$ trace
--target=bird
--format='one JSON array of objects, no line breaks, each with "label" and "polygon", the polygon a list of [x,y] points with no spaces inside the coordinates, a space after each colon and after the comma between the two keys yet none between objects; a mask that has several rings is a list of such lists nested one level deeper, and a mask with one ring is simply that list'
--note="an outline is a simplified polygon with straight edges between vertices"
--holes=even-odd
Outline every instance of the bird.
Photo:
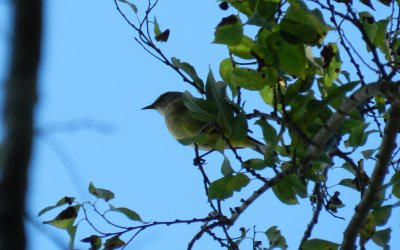
[{"label": "bird", "polygon": [[[213,150],[218,139],[222,138],[221,129],[219,129],[212,123],[200,120],[193,117],[183,102],[183,92],[171,91],[162,94],[151,104],[141,109],[144,110],[156,110],[164,117],[167,128],[173,137],[177,140],[181,142],[186,139],[194,138],[205,135],[205,137],[195,141],[200,149],[208,151]],[[230,148],[250,148],[262,154],[266,153],[266,145],[249,136],[248,136],[240,140],[233,140],[229,139],[229,145],[225,145],[225,149]],[[192,142],[191,146],[194,146]]]}]

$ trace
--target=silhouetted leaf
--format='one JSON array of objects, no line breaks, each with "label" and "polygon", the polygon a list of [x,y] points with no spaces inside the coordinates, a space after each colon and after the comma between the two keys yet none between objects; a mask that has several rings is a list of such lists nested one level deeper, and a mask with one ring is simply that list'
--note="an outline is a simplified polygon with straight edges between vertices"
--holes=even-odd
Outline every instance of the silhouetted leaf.
[{"label": "silhouetted leaf", "polygon": [[[386,228],[388,229],[381,230],[374,232],[373,237],[372,235],[372,240],[379,246],[384,247],[388,247],[388,244],[390,240],[391,236],[392,229],[390,228]],[[387,249],[391,249],[389,248],[384,248]]]},{"label": "silhouetted leaf", "polygon": [[123,214],[130,219],[135,221],[139,221],[142,222],[142,220],[139,214],[132,210],[128,208],[122,207],[114,207],[113,205],[109,204],[109,207],[111,211],[115,211]]},{"label": "silhouetted leaf", "polygon": [[136,11],[138,11],[136,6],[135,5],[131,3],[126,0],[117,0],[119,1],[123,3],[124,3],[128,4],[131,9],[136,13],[138,12]]},{"label": "silhouetted leaf", "polygon": [[61,206],[66,204],[70,205],[74,202],[75,198],[76,197],[69,197],[65,196],[65,197],[59,200],[55,205],[51,206],[49,206],[43,209],[39,212],[37,216],[40,216],[49,211],[53,209]]},{"label": "silhouetted leaf", "polygon": [[158,35],[155,36],[155,40],[159,42],[167,42],[170,34],[170,30],[168,29],[165,30]]},{"label": "silhouetted leaf", "polygon": [[97,250],[101,248],[102,241],[100,236],[95,235],[91,235],[91,236],[85,238],[81,240],[81,242],[90,243],[91,247],[91,249],[89,250]]},{"label": "silhouetted leaf", "polygon": [[379,207],[373,210],[371,213],[375,220],[377,226],[382,226],[386,224],[391,215],[392,210],[392,206],[391,205],[387,205],[385,206]]},{"label": "silhouetted leaf", "polygon": [[45,221],[44,224],[48,224],[58,228],[64,229],[68,230],[73,224],[78,214],[79,210],[81,206],[80,205],[76,205],[74,206],[70,206],[57,215],[54,219],[49,221]]},{"label": "silhouetted leaf", "polygon": [[269,228],[265,233],[268,239],[270,245],[270,249],[279,248],[283,250],[284,250],[288,249],[288,245],[287,245],[285,237],[283,236],[277,226],[273,226]]},{"label": "silhouetted leaf", "polygon": [[224,176],[231,176],[234,172],[234,171],[231,166],[231,164],[229,160],[225,155],[224,158],[221,168],[221,172],[223,175]]},{"label": "silhouetted leaf", "polygon": [[121,240],[118,236],[114,236],[106,240],[106,242],[104,244],[104,250],[111,250],[120,248],[124,246],[125,244],[125,242]]},{"label": "silhouetted leaf", "polygon": [[115,196],[113,192],[109,190],[100,188],[96,188],[92,182],[90,182],[89,187],[89,193],[90,193],[96,197],[100,199],[104,199],[106,202],[114,198]]},{"label": "silhouetted leaf", "polygon": [[342,179],[339,183],[339,185],[345,186],[351,188],[355,190],[357,190],[357,188],[353,180],[354,179],[346,178],[344,179]]},{"label": "silhouetted leaf", "polygon": [[390,182],[393,186],[392,189],[392,194],[396,197],[400,199],[400,171],[397,171],[392,177],[390,181]]},{"label": "silhouetted leaf", "polygon": [[182,70],[191,77],[196,84],[199,88],[204,89],[204,83],[200,77],[198,76],[196,71],[194,67],[188,63],[184,62],[182,62],[178,59],[174,57],[172,57],[171,60],[172,64]]},{"label": "silhouetted leaf", "polygon": [[244,167],[256,170],[261,170],[266,168],[267,166],[267,162],[266,164],[265,160],[254,158],[255,159],[250,159],[243,162],[242,167]]},{"label": "silhouetted leaf", "polygon": [[73,250],[75,249],[74,247],[75,239],[77,228],[77,226],[71,226],[67,228],[67,231],[70,238],[69,241],[69,250]]}]

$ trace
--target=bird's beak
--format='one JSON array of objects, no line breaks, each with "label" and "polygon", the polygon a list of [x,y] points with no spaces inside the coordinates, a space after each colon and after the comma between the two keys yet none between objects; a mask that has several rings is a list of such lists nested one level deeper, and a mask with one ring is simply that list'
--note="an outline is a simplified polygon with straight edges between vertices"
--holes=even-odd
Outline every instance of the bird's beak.
[{"label": "bird's beak", "polygon": [[150,104],[152,105],[149,105],[145,107],[142,108],[142,110],[153,109],[155,109],[155,105],[154,104]]}]

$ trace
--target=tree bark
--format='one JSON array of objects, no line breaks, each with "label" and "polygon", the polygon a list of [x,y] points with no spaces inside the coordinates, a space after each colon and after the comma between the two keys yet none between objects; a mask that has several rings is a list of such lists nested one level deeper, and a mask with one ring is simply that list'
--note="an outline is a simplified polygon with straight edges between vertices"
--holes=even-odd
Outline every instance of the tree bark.
[{"label": "tree bark", "polygon": [[34,108],[37,98],[36,93],[37,75],[40,58],[42,23],[42,0],[12,0],[13,11],[11,48],[9,73],[5,85],[5,89],[3,121],[5,134],[0,151],[0,250],[7,249],[21,250],[26,248],[26,240],[24,227],[25,197],[27,186],[27,174],[31,156],[34,125]]}]

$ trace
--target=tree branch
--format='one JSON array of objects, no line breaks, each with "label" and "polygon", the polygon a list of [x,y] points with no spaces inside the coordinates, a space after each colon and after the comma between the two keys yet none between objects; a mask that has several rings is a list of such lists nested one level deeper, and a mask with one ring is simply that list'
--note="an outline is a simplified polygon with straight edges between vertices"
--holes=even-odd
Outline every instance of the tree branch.
[{"label": "tree branch", "polygon": [[395,102],[392,106],[386,128],[385,129],[384,137],[382,143],[378,156],[378,160],[371,176],[370,184],[359,204],[355,207],[355,212],[344,233],[343,241],[341,246],[341,250],[354,249],[355,243],[359,230],[362,226],[369,212],[372,208],[373,204],[376,199],[376,196],[382,187],[385,175],[387,174],[388,168],[394,148],[395,148],[397,135],[400,127],[400,109],[399,102]]},{"label": "tree branch", "polygon": [[365,85],[355,92],[341,104],[336,113],[333,114],[314,137],[312,143],[309,145],[307,154],[303,159],[299,171],[302,176],[309,167],[311,161],[321,154],[326,144],[334,134],[347,116],[358,106],[371,97],[380,95],[386,97],[390,101],[395,101],[400,99],[400,82],[377,81],[379,82],[372,83]]}]

